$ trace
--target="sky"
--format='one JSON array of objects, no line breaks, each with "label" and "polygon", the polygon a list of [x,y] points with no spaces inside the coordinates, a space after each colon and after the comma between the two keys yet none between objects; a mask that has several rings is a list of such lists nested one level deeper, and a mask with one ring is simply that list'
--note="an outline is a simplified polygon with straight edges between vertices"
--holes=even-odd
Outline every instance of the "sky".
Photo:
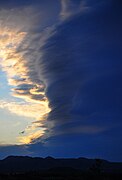
[{"label": "sky", "polygon": [[122,134],[121,130],[122,126],[122,67],[122,18],[122,2],[119,0],[40,0],[1,0],[0,3],[0,160],[10,155],[36,156],[47,157],[45,156],[61,157],[76,157],[99,158],[118,162],[122,161]]}]

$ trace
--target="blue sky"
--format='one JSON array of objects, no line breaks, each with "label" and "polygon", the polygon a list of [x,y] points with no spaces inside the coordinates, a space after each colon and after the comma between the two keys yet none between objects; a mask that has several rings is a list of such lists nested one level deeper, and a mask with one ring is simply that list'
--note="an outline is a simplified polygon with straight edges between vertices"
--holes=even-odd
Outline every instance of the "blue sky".
[{"label": "blue sky", "polygon": [[7,85],[7,79],[4,73],[2,72],[0,72],[0,87],[1,89],[0,98],[4,97],[8,98],[8,96],[10,89]]},{"label": "blue sky", "polygon": [[122,161],[121,131],[122,121],[121,105],[122,99],[121,91],[122,89],[121,81],[122,77],[121,69],[122,65],[121,58],[122,39],[121,4],[119,0],[115,1],[111,0],[106,1],[84,0],[72,0],[34,1],[30,0],[23,2],[10,0],[6,2],[4,1],[0,3],[0,21],[2,26],[0,33],[1,39],[0,43],[1,47],[0,58],[1,63],[0,82],[0,139],[0,158],[10,155],[52,156],[57,157],[78,157],[83,156],[91,158],[98,157],[113,161]]}]

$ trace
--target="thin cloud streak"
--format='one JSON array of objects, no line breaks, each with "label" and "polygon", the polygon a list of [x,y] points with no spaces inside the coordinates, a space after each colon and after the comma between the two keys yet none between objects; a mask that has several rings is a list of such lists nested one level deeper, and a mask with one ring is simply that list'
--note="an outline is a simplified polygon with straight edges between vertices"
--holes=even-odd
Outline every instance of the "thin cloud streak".
[{"label": "thin cloud streak", "polygon": [[88,7],[87,8],[87,3],[83,0],[74,0],[76,1],[72,0],[61,0],[61,5],[62,9],[61,7],[60,17],[62,21],[66,20],[73,17],[75,15],[81,12],[86,11]]}]

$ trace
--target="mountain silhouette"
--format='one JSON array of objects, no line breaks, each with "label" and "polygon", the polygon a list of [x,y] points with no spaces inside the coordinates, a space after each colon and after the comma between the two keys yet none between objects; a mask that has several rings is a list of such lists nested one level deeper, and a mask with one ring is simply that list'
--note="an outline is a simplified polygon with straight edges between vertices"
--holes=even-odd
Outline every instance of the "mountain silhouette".
[{"label": "mountain silhouette", "polygon": [[91,170],[89,169],[99,168],[99,164],[101,169],[104,172],[110,172],[122,173],[122,163],[112,162],[111,162],[104,160],[89,159],[80,157],[81,158],[56,158],[58,159],[49,156],[45,158],[37,157],[20,156],[8,156],[8,157],[2,160],[0,160],[0,173],[15,173],[26,172],[35,171],[48,170],[52,170],[56,169],[61,170],[68,169],[72,169],[86,171]]}]

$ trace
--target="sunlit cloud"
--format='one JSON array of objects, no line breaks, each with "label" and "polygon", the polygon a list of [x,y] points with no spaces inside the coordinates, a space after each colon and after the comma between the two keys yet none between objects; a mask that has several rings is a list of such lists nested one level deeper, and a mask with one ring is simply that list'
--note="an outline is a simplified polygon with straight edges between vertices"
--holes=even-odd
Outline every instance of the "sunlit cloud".
[{"label": "sunlit cloud", "polygon": [[[25,144],[29,144],[33,142],[35,140],[44,135],[45,131],[44,133],[44,130],[40,131],[41,130],[34,132],[31,132],[29,135],[18,137],[20,143]],[[32,131],[32,129],[30,130]]]},{"label": "sunlit cloud", "polygon": [[48,113],[49,110],[47,102],[42,102],[42,104],[38,105],[40,104],[33,103],[19,102],[21,103],[17,102],[12,102],[0,101],[0,108],[5,109],[6,109],[10,112],[15,114],[19,116],[29,117],[31,118],[35,118],[35,120],[37,120],[41,119],[41,115],[42,116],[47,113]]},{"label": "sunlit cloud", "polygon": [[[29,7],[17,8],[9,10],[0,10],[0,21],[1,25],[0,36],[0,44],[1,48],[0,53],[0,69],[6,74],[11,96],[16,99],[11,102],[4,100],[0,101],[0,108],[8,110],[10,113],[29,118],[33,118],[36,123],[32,124],[29,128],[27,127],[23,130],[25,139],[20,142],[29,142],[33,139],[37,139],[40,133],[43,136],[47,129],[43,128],[39,132],[37,127],[41,127],[45,124],[51,129],[55,125],[54,132],[55,134],[56,125],[61,124],[67,121],[72,121],[72,110],[76,106],[75,102],[79,102],[72,99],[77,96],[78,90],[81,97],[80,89],[82,86],[82,82],[79,75],[83,70],[78,67],[83,67],[82,64],[81,50],[83,41],[81,39],[81,29],[69,27],[73,30],[65,34],[65,26],[68,30],[68,23],[63,21],[83,11],[86,7],[83,0],[73,1],[75,0],[61,0],[61,12],[58,14],[61,18],[60,23],[47,26],[43,29],[41,26],[42,17],[40,12],[35,8],[30,6]],[[74,132],[83,132],[92,131],[97,133],[100,130],[87,126],[80,129],[70,129]],[[34,132],[37,128],[38,133]],[[76,39],[77,43],[73,43]],[[68,51],[63,50],[68,48]],[[79,60],[79,59],[81,59],[81,65]],[[78,53],[78,59],[76,56]],[[71,37],[71,42],[69,41]],[[66,133],[62,130],[63,133]]]},{"label": "sunlit cloud", "polygon": [[32,103],[22,102],[24,103],[18,102],[10,102],[0,101],[0,108],[8,110],[9,112],[18,116],[30,118],[30,125],[29,125],[22,131],[25,133],[19,133],[17,138],[16,136],[16,138],[18,142],[17,144],[23,144],[29,142],[30,144],[31,140],[36,140],[34,139],[39,138],[39,134],[40,136],[44,135],[44,133],[46,129],[46,127],[43,127],[46,119],[45,116],[49,111],[49,109],[47,103],[38,104],[34,103],[30,102]]},{"label": "sunlit cloud", "polygon": [[[121,68],[121,29],[122,25],[121,16],[121,4],[119,0],[102,1],[92,0],[48,0],[44,1],[38,0],[21,1],[17,0],[10,3],[0,1],[0,71],[4,75],[1,82],[1,91],[0,110],[1,114],[0,127],[0,145],[12,144],[20,145],[20,147],[25,147],[36,155],[43,156],[49,155],[60,156],[78,156],[90,154],[94,157],[99,155],[108,153],[110,158],[111,152],[115,155],[119,153],[121,157],[121,149],[120,145],[121,137],[121,118],[122,120],[121,105],[121,81],[122,77]],[[20,150],[8,148],[7,154],[16,154]],[[7,84],[2,80],[7,77]],[[2,151],[7,151],[3,147]],[[8,91],[11,93],[7,96]],[[29,154],[28,150],[25,155]]]},{"label": "sunlit cloud", "polygon": [[[23,138],[23,140],[18,139],[20,143],[30,143],[32,139],[35,139],[44,134],[44,128],[36,131],[37,127],[42,125],[46,119],[45,114],[49,113],[50,109],[48,105],[49,103],[47,98],[45,94],[46,85],[43,79],[38,72],[38,62],[41,57],[40,50],[41,46],[43,45],[45,41],[50,35],[51,29],[47,29],[43,32],[37,33],[34,32],[35,25],[38,20],[38,15],[41,14],[31,7],[17,8],[9,10],[5,9],[5,10],[0,9],[0,22],[1,26],[0,35],[0,67],[2,71],[6,74],[8,83],[10,87],[11,91],[11,96],[15,97],[15,101],[10,102],[3,100],[0,101],[0,108],[8,110],[10,113],[15,114],[19,116],[30,118],[40,122],[40,125],[36,124],[30,125],[30,128],[25,127],[26,134]],[[16,101],[16,98],[21,98],[21,101]],[[41,119],[43,122],[42,124]]]}]

